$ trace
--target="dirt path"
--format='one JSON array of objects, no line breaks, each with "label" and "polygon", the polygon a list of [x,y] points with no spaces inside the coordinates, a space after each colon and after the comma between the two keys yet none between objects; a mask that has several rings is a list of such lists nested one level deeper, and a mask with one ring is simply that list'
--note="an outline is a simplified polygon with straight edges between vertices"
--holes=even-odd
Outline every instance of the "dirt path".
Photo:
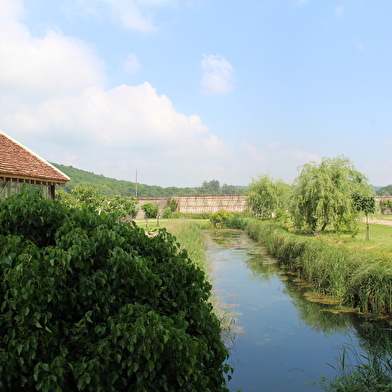
[{"label": "dirt path", "polygon": [[[392,221],[387,220],[373,219],[369,219],[369,223],[376,224],[392,226]],[[364,221],[366,221],[365,219]]]}]

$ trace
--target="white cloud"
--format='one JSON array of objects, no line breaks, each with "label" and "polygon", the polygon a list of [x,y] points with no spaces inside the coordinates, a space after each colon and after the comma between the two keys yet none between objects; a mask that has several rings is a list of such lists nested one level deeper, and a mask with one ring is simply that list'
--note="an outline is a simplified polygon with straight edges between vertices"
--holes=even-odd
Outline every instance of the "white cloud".
[{"label": "white cloud", "polygon": [[137,72],[141,67],[141,65],[137,55],[132,53],[128,55],[126,60],[124,64],[124,68],[126,72],[132,74]]},{"label": "white cloud", "polygon": [[304,164],[310,162],[321,162],[321,159],[319,155],[317,154],[307,152],[297,151],[292,151],[292,155],[301,162],[303,162],[300,164]]},{"label": "white cloud", "polygon": [[287,182],[291,182],[298,175],[297,168],[311,161],[321,161],[320,157],[316,154],[297,150],[292,150],[276,142],[271,142],[264,145],[257,145],[246,142],[242,142],[242,148],[241,155],[244,162],[242,162],[243,166],[254,167],[256,172],[266,173],[277,179],[280,178]]},{"label": "white cloud", "polygon": [[97,59],[93,51],[81,41],[61,34],[52,30],[47,31],[43,39],[33,38],[26,26],[16,20],[23,9],[18,1],[2,0],[0,11],[0,70],[0,90],[2,95],[9,94],[8,98],[28,100],[36,102],[49,97],[61,94],[73,94],[81,91],[86,87],[104,83],[103,63]]},{"label": "white cloud", "polygon": [[243,148],[246,152],[247,156],[254,162],[252,163],[260,164],[264,163],[266,160],[266,154],[264,154],[255,146],[247,142],[243,142]]},{"label": "white cloud", "polygon": [[279,147],[281,145],[277,142],[273,142],[271,143],[267,143],[267,147],[271,149],[274,149]]},{"label": "white cloud", "polygon": [[[109,90],[105,89],[106,78],[104,65],[89,46],[77,39],[65,36],[60,32],[50,30],[41,38],[33,37],[27,27],[16,19],[19,2],[9,1],[10,8],[5,7],[6,0],[2,0],[0,7],[2,18],[7,11],[7,23],[0,24],[0,124],[0,129],[14,137],[45,158],[60,163],[67,163],[88,170],[99,170],[124,179],[136,166],[156,173],[156,178],[161,178],[162,166],[175,168],[184,175],[197,170],[194,162],[204,160],[207,165],[213,165],[216,159],[224,155],[227,148],[224,142],[205,127],[199,116],[178,113],[170,99],[164,95],[158,95],[152,84],[145,82],[137,86],[121,85]],[[129,55],[126,64],[127,71],[135,71],[139,62],[135,55]],[[194,184],[190,173],[189,180]]]},{"label": "white cloud", "polygon": [[353,40],[354,45],[358,48],[357,49],[361,51],[364,50],[364,45],[361,43],[355,40]]},{"label": "white cloud", "polygon": [[343,6],[336,6],[334,10],[335,15],[339,16],[337,17],[342,17],[344,13],[345,10]]},{"label": "white cloud", "polygon": [[218,55],[204,55],[203,59],[201,62],[201,68],[203,72],[203,75],[201,80],[202,92],[206,94],[216,95],[221,94],[226,94],[230,93],[233,87],[234,69],[232,65],[221,55],[217,54]]},{"label": "white cloud", "polygon": [[[74,128],[82,126],[96,142],[111,148],[126,148],[135,149],[139,146],[158,146],[162,149],[176,149],[184,153],[189,153],[200,138],[205,142],[209,138],[208,129],[201,123],[201,119],[196,115],[188,116],[176,112],[171,101],[164,95],[159,96],[156,91],[149,83],[146,82],[138,86],[121,85],[109,91],[98,90],[88,91],[78,101],[77,107],[68,109],[76,114],[77,124]],[[61,105],[57,102],[53,102],[56,107]]]},{"label": "white cloud", "polygon": [[157,31],[157,28],[151,9],[154,7],[162,6],[173,2],[170,0],[95,0],[97,1],[101,1],[109,5],[111,8],[115,17],[119,19],[125,28],[145,32]]},{"label": "white cloud", "polygon": [[5,26],[6,25],[13,24],[15,20],[21,17],[25,12],[23,5],[20,0],[1,0],[0,3],[0,21],[1,23],[0,28]]}]

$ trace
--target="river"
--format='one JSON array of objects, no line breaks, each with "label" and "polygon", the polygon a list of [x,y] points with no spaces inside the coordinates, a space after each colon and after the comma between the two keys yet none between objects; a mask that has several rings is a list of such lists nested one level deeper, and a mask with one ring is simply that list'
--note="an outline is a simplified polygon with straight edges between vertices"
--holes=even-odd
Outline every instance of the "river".
[{"label": "river", "polygon": [[[227,384],[231,391],[243,390],[243,392],[260,391],[310,392],[320,390],[311,385],[320,376],[334,378],[337,372],[330,365],[337,367],[343,346],[349,346],[357,354],[362,354],[367,345],[372,346],[379,338],[375,323],[350,312],[346,312],[334,305],[316,302],[321,300],[308,295],[304,284],[293,276],[279,269],[275,260],[268,256],[264,248],[249,238],[245,232],[220,230],[210,232],[207,238],[207,257],[210,262],[214,295],[219,298],[219,309],[233,321],[230,335],[223,337],[230,348],[230,357],[228,362],[234,369],[233,379]],[[353,357],[348,359],[354,361]]]}]

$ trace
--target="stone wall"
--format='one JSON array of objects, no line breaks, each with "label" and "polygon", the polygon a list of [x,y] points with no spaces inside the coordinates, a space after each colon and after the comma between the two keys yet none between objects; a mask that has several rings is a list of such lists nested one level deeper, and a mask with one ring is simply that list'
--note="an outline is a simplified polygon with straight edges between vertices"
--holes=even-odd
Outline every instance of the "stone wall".
[{"label": "stone wall", "polygon": [[[199,195],[195,196],[172,196],[178,203],[177,211],[184,213],[192,213],[196,214],[201,213],[212,213],[222,210],[230,212],[242,212],[247,209],[246,202],[246,196],[240,195]],[[163,210],[169,197],[140,197],[138,206],[139,210],[143,204],[150,203],[157,205],[159,210]],[[139,211],[136,218],[143,218],[144,215],[143,211]]]},{"label": "stone wall", "polygon": [[242,212],[247,209],[245,199],[246,201],[246,197],[241,195],[203,195],[199,196],[185,196],[175,197],[178,204],[178,211],[184,213],[213,213],[218,211],[223,210],[230,212]]},{"label": "stone wall", "polygon": [[[392,196],[390,195],[386,196],[376,196],[376,199],[377,213],[381,213],[380,202],[383,200],[392,200]],[[384,214],[388,215],[391,214],[392,214],[392,209],[388,208],[384,210]]]}]

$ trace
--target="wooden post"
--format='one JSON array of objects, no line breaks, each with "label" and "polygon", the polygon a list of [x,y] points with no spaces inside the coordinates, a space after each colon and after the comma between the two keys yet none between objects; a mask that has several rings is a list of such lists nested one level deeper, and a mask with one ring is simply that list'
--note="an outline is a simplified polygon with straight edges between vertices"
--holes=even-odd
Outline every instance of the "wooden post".
[{"label": "wooden post", "polygon": [[52,199],[55,199],[55,186],[57,185],[50,185],[50,194]]},{"label": "wooden post", "polygon": [[136,179],[135,188],[135,192],[136,196],[135,196],[137,199],[137,187],[138,183],[137,172],[137,168],[136,171]]}]

